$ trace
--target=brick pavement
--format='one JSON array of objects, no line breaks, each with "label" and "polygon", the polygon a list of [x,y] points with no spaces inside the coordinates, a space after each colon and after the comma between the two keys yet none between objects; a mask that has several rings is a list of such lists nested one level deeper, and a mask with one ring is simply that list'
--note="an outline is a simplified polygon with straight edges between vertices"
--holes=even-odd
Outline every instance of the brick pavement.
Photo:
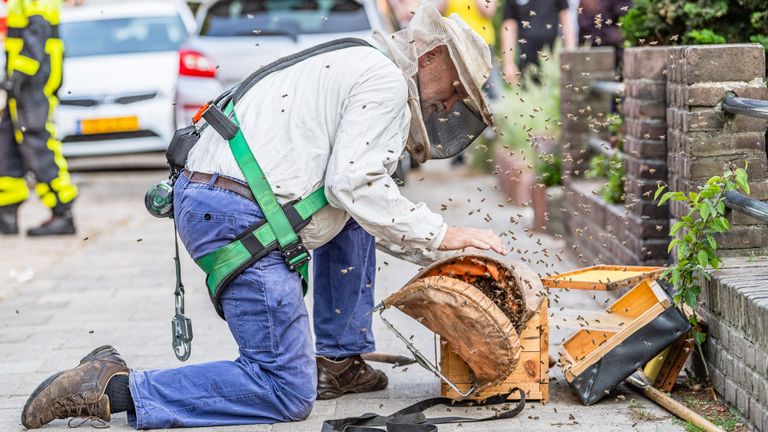
[{"label": "brick pavement", "polygon": [[[82,355],[94,347],[108,342],[116,346],[132,367],[147,369],[179,366],[171,352],[168,322],[173,311],[172,233],[169,221],[151,218],[143,208],[142,197],[146,186],[164,175],[159,171],[116,172],[76,174],[82,195],[75,208],[80,232],[74,239],[36,239],[0,237],[0,425],[0,431],[21,431],[19,414],[28,394],[48,375],[75,364]],[[513,259],[527,258],[537,272],[565,271],[576,266],[564,257],[562,263],[555,258],[563,243],[524,232],[532,217],[530,208],[500,206],[503,202],[490,176],[473,177],[462,171],[452,171],[445,163],[433,163],[424,171],[414,172],[404,192],[414,200],[422,200],[438,210],[443,203],[448,223],[490,227],[499,232],[506,232]],[[684,430],[673,423],[669,415],[622,386],[615,395],[592,407],[583,407],[563,384],[559,371],[553,371],[550,404],[530,403],[520,418],[477,425],[443,426],[440,430],[615,431],[659,431]],[[319,431],[322,420],[371,412],[389,413],[417,400],[435,396],[439,390],[437,378],[415,365],[406,370],[385,368],[390,378],[390,386],[386,391],[318,402],[311,416],[304,422],[278,425],[196,429],[202,431]],[[202,274],[187,256],[182,256],[184,279],[187,290],[187,311],[193,322],[195,336],[190,364],[236,357],[236,348],[223,321],[213,312],[203,286]],[[418,267],[381,254],[378,258],[377,295],[379,299],[396,290],[417,271]],[[394,311],[388,316],[405,334],[413,333],[416,344],[429,352],[433,340],[430,332]],[[405,348],[375,319],[374,328],[380,351],[406,353]],[[23,229],[45,218],[45,211],[35,200],[23,208]],[[597,307],[601,299],[563,293],[559,306]],[[124,414],[117,414],[110,425],[113,431],[129,431]],[[552,329],[552,352],[569,331]],[[450,415],[488,415],[484,410],[471,409],[466,412],[452,411]],[[56,421],[44,430],[70,430],[64,421]],[[636,412],[652,417],[657,421],[640,421]],[[446,410],[434,409],[431,415],[446,415]],[[510,225],[510,217],[521,222]]]}]

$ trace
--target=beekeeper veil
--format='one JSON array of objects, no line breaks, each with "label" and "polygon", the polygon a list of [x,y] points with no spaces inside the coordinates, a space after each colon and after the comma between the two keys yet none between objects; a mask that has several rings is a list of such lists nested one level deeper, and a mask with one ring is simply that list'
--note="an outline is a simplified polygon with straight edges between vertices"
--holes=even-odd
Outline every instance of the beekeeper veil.
[{"label": "beekeeper veil", "polygon": [[[403,72],[408,86],[408,102],[411,113],[410,131],[407,144],[407,148],[412,157],[421,162],[431,159],[440,159],[452,157],[464,151],[479,134],[492,123],[490,111],[481,89],[488,78],[491,68],[490,49],[483,39],[455,14],[447,18],[443,17],[430,2],[421,2],[407,28],[390,35],[374,32],[374,39],[385,47],[390,57]],[[445,111],[423,112],[417,75],[419,57],[438,46],[446,46],[451,60],[457,70],[460,83],[467,96]]]}]

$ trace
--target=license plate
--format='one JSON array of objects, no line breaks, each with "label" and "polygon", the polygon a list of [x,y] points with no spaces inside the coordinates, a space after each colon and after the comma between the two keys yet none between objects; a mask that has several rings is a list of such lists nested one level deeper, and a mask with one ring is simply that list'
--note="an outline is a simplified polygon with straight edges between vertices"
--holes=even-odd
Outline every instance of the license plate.
[{"label": "license plate", "polygon": [[139,130],[138,116],[128,116],[126,117],[99,118],[95,119],[84,119],[79,121],[79,132],[85,135],[119,132],[129,132]]}]

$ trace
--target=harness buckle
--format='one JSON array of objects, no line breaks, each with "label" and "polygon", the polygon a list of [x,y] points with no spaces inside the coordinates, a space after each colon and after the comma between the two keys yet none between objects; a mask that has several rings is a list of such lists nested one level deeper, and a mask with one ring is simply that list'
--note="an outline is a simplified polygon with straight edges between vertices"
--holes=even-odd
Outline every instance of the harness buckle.
[{"label": "harness buckle", "polygon": [[297,271],[297,269],[305,263],[310,261],[311,257],[301,240],[298,240],[286,246],[282,250],[285,256],[286,265],[293,271]]},{"label": "harness buckle", "polygon": [[194,115],[192,119],[192,123],[195,124],[199,122],[205,112],[213,105],[214,105],[213,101],[209,101],[202,105]]}]

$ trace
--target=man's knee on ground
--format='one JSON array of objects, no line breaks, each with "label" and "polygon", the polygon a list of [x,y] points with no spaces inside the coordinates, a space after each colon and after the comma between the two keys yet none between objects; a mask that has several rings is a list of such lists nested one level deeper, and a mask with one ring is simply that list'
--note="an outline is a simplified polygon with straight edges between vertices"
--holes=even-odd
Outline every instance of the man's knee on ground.
[{"label": "man's knee on ground", "polygon": [[313,408],[316,397],[316,390],[315,389],[308,395],[305,394],[288,391],[289,394],[284,393],[282,398],[285,403],[285,413],[289,420],[294,421],[300,421],[306,419],[310,414]]}]

